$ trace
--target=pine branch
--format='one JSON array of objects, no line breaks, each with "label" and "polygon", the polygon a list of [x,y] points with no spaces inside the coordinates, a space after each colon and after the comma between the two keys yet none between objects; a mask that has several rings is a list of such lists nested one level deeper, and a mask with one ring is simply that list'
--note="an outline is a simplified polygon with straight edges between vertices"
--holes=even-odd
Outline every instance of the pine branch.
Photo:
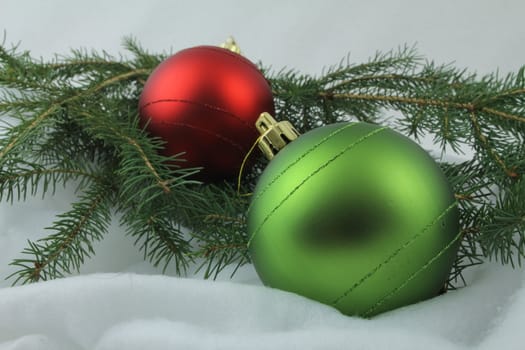
[{"label": "pine branch", "polygon": [[71,96],[69,96],[53,102],[34,117],[26,119],[23,123],[13,128],[9,136],[5,141],[2,139],[0,144],[1,148],[0,153],[0,165],[9,153],[19,145],[31,137],[36,137],[35,132],[47,125],[45,123],[47,119],[51,119],[60,108],[65,105],[83,97],[100,91],[108,86],[133,77],[147,74],[150,71],[146,69],[136,69],[107,79],[85,90],[82,90]]},{"label": "pine branch", "polygon": [[496,195],[491,187],[491,182],[487,180],[485,171],[480,165],[471,160],[459,164],[443,163],[441,165],[443,170],[455,192],[455,197],[458,202],[458,206],[460,210],[460,224],[462,235],[462,239],[458,254],[447,284],[447,288],[454,289],[461,283],[466,286],[462,273],[465,269],[483,263],[483,256],[479,241],[479,237],[481,230],[481,220],[486,220],[487,216],[487,203],[493,201]]},{"label": "pine branch", "polygon": [[[225,267],[232,264],[237,265],[232,274],[236,272],[239,267],[251,261],[248,255],[247,244],[248,240],[246,228],[246,213],[249,202],[246,197],[238,193],[233,185],[225,184],[221,186],[209,185],[201,188],[202,197],[206,200],[194,203],[190,209],[186,209],[187,224],[193,230],[192,234],[197,243],[197,248],[192,255],[202,261],[197,271],[204,269],[204,278],[216,278]],[[247,189],[243,188],[242,193]]]},{"label": "pine branch", "polygon": [[[48,237],[29,244],[24,253],[30,257],[12,262],[21,269],[12,275],[16,284],[57,277],[74,272],[84,260],[93,254],[93,242],[102,238],[107,228],[110,211],[121,214],[121,223],[149,261],[166,269],[173,266],[178,273],[183,273],[191,262],[200,262],[205,276],[214,278],[229,265],[240,266],[248,261],[245,215],[250,198],[238,193],[232,183],[202,184],[190,179],[198,169],[182,169],[183,154],[167,157],[160,154],[163,143],[149,136],[138,126],[137,113],[138,97],[148,75],[168,54],[150,54],[130,37],[123,44],[132,56],[115,58],[107,54],[77,50],[65,57],[58,56],[49,62],[34,59],[27,53],[0,45],[0,116],[2,123],[0,142],[0,200],[24,200],[29,195],[54,193],[58,185],[74,181],[81,196],[72,210],[59,216]],[[420,57],[413,48],[402,48],[385,54],[379,53],[363,64],[352,64],[347,58],[318,77],[300,74],[292,70],[274,73],[262,68],[271,84],[277,108],[277,120],[289,119],[301,133],[326,124],[354,120],[388,125],[405,134],[417,138],[430,133],[445,155],[451,150],[458,152],[467,145],[475,152],[473,159],[459,164],[440,163],[453,187],[459,204],[462,241],[459,254],[449,280],[449,287],[454,288],[462,279],[462,271],[489,258],[519,267],[525,250],[524,215],[525,192],[522,179],[525,169],[525,67],[502,78],[495,75],[480,77],[449,65],[439,66]],[[251,193],[267,161],[253,154],[255,165],[243,178],[241,193]]]},{"label": "pine branch", "polygon": [[101,178],[95,174],[79,169],[57,168],[46,168],[42,167],[37,164],[29,164],[20,160],[18,165],[24,165],[19,171],[0,172],[0,201],[4,200],[12,202],[15,200],[26,200],[28,194],[35,197],[42,187],[42,198],[49,192],[55,194],[57,184],[61,183],[65,186],[68,181],[77,180],[81,177],[85,180],[89,181],[104,182]]},{"label": "pine branch", "polygon": [[164,271],[166,271],[170,264],[174,264],[175,268],[177,274],[184,274],[192,258],[190,253],[191,247],[182,230],[179,224],[170,218],[170,214],[160,207],[152,207],[146,208],[142,205],[140,210],[133,208],[127,208],[121,219],[121,223],[127,227],[127,234],[135,238],[135,243],[143,251],[145,260],[149,260],[154,266],[162,265]]},{"label": "pine branch", "polygon": [[525,198],[525,182],[521,180],[514,183],[506,189],[498,194],[496,205],[490,208],[490,215],[493,219],[487,222],[481,231],[479,240],[483,250],[488,257],[498,260],[505,264],[510,264],[513,266],[521,266],[522,260],[525,256],[525,203],[522,198]]},{"label": "pine branch", "polygon": [[88,189],[78,202],[73,204],[73,209],[58,216],[58,220],[49,228],[53,233],[35,242],[28,241],[29,246],[22,253],[31,257],[16,259],[10,264],[21,268],[7,278],[14,278],[13,284],[32,282],[57,278],[79,270],[85,259],[94,254],[93,243],[103,237],[111,220],[110,205],[112,199],[108,186],[101,186],[97,184]]}]

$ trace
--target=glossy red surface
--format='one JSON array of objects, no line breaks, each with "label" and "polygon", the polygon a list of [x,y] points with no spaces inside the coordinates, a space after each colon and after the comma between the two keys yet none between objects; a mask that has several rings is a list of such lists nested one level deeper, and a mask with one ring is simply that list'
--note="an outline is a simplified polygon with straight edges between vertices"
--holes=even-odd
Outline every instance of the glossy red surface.
[{"label": "glossy red surface", "polygon": [[256,66],[242,56],[225,49],[209,46],[200,46],[181,51],[167,59],[156,68],[147,80],[140,98],[139,105],[142,126],[148,123],[148,131],[153,135],[162,138],[167,142],[164,151],[167,156],[185,152],[185,167],[204,167],[198,177],[203,180],[216,180],[235,177],[246,154],[258,136],[254,123],[262,111],[274,114],[274,104],[270,86]]}]

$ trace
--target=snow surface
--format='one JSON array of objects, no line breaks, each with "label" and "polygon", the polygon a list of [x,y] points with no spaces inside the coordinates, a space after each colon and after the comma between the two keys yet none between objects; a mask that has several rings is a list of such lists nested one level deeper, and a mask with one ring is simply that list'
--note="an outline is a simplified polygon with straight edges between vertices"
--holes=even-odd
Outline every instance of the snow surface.
[{"label": "snow surface", "polygon": [[[459,349],[524,349],[525,337],[521,328],[525,320],[525,300],[524,271],[491,263],[469,270],[469,286],[433,299],[380,315],[371,320],[348,317],[329,307],[296,295],[262,286],[252,266],[245,266],[230,280],[228,270],[216,281],[205,281],[198,275],[177,278],[171,271],[164,275],[144,261],[122,229],[115,222],[104,240],[96,244],[97,256],[83,266],[78,276],[12,288],[9,281],[0,280],[0,350],[151,349],[416,349],[434,350]],[[457,67],[468,67],[481,73],[518,71],[525,56],[523,16],[525,3],[519,0],[486,1],[482,0],[400,1],[258,1],[142,1],[0,0],[0,30],[5,30],[7,43],[20,41],[20,47],[47,58],[56,53],[67,53],[70,48],[97,48],[118,55],[122,36],[132,34],[150,51],[175,51],[189,46],[220,43],[230,34],[234,35],[246,55],[254,61],[260,60],[276,69],[286,66],[317,75],[324,66],[335,63],[350,51],[352,62],[362,62],[378,50],[385,51],[406,44],[416,43],[420,53],[440,63],[455,61]],[[36,198],[23,203],[0,204],[0,278],[15,271],[8,263],[20,255],[28,239],[34,240],[44,236],[55,215],[68,209],[75,196],[70,187],[44,200]],[[424,144],[432,151],[428,138]]]},{"label": "snow surface", "polygon": [[[0,290],[0,350],[26,349],[72,350],[79,349],[269,349],[424,349],[428,350],[459,349],[521,349],[524,338],[521,329],[525,311],[525,291],[523,287],[523,271],[509,269],[496,265],[487,265],[473,273],[470,287],[448,293],[437,298],[390,312],[369,320],[343,316],[334,309],[293,294],[241,281],[210,281],[133,273],[93,274]],[[242,271],[247,274],[252,275],[254,271]]]}]

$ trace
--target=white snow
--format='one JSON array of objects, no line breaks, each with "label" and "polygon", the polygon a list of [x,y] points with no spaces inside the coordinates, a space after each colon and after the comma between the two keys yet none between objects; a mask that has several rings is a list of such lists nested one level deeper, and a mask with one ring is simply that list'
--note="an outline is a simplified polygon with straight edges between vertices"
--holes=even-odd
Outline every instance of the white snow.
[{"label": "white snow", "polygon": [[[230,281],[228,270],[216,281],[202,280],[200,276],[176,277],[170,270],[165,276],[145,262],[123,229],[113,224],[105,240],[96,244],[97,255],[83,266],[78,276],[24,286],[10,287],[10,281],[0,280],[0,350],[203,349],[391,349],[395,350],[522,349],[525,337],[521,328],[525,320],[525,300],[524,271],[491,263],[469,270],[469,286],[430,300],[380,315],[371,320],[348,317],[329,307],[296,295],[262,286],[252,266],[245,266]],[[521,26],[525,3],[519,0],[491,2],[478,0],[426,2],[414,0],[392,1],[329,1],[295,2],[291,0],[250,2],[229,0],[213,2],[198,1],[178,2],[157,0],[116,2],[97,0],[77,2],[66,0],[31,1],[1,0],[0,30],[6,30],[7,42],[21,42],[21,47],[46,58],[79,47],[104,49],[117,55],[123,35],[133,34],[152,52],[173,51],[200,44],[218,44],[233,34],[245,55],[255,61],[260,60],[276,69],[286,66],[310,73],[320,73],[324,66],[335,63],[351,50],[353,62],[362,62],[378,50],[385,51],[398,46],[417,42],[420,53],[443,63],[455,61],[458,67],[468,67],[481,73],[515,71],[523,64],[525,27]],[[15,271],[8,263],[20,255],[28,240],[43,237],[55,214],[68,210],[74,195],[68,187],[54,197],[31,199],[24,203],[0,204],[0,279]]]},{"label": "white snow", "polygon": [[434,299],[387,313],[370,320],[348,317],[329,307],[293,294],[256,285],[235,282],[217,281],[128,273],[85,275],[31,285],[0,290],[0,349],[69,349],[238,349],[426,349],[430,350],[479,348],[484,349],[519,349],[524,338],[520,330],[525,312],[525,292],[522,288],[523,272],[489,264],[474,272],[470,287],[455,291]]}]

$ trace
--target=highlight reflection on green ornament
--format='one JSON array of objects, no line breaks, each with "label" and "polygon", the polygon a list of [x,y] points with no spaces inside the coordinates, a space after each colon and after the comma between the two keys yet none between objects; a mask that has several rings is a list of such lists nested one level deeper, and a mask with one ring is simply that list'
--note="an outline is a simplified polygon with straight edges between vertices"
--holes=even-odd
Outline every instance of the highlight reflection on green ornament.
[{"label": "highlight reflection on green ornament", "polygon": [[421,147],[406,137],[390,129],[366,123],[338,123],[312,130],[288,145],[275,156],[259,179],[248,215],[249,248],[253,263],[262,281],[269,286],[296,293],[335,307],[345,314],[368,316],[437,296],[447,280],[459,246],[459,215],[454,196],[446,178],[437,164]]}]

